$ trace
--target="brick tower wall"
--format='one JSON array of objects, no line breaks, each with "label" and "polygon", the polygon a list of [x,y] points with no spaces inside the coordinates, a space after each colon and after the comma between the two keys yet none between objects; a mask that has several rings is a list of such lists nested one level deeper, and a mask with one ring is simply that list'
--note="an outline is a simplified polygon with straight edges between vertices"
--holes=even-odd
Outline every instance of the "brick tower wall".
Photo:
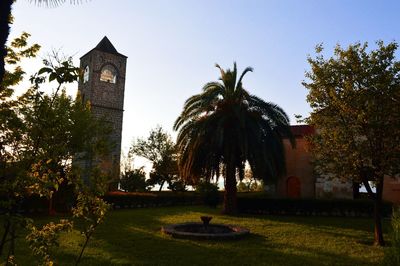
[{"label": "brick tower wall", "polygon": [[[112,178],[119,178],[121,148],[124,98],[125,80],[127,57],[118,53],[106,37],[98,44],[98,46],[81,57],[80,65],[81,69],[89,68],[89,76],[88,80],[81,80],[79,84],[78,89],[83,101],[90,101],[92,114],[112,128],[112,131],[109,139],[111,146],[111,150],[108,159],[100,161],[96,159],[94,163],[98,165],[104,172],[111,173]],[[110,67],[116,71],[116,82],[114,83],[100,80],[101,72],[104,67]],[[93,165],[93,163],[81,162],[80,165],[87,166]]]}]

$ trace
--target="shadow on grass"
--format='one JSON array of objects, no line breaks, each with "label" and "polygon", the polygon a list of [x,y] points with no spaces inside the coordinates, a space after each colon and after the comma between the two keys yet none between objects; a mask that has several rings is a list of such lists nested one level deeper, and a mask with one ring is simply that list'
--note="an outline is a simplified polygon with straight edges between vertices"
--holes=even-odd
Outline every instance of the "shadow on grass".
[{"label": "shadow on grass", "polygon": [[[266,238],[252,235],[247,241],[228,242],[230,243],[204,243],[204,241],[187,241],[151,236],[147,233],[139,232],[134,233],[130,230],[121,230],[126,234],[130,234],[134,241],[128,246],[112,240],[103,246],[103,250],[99,249],[99,253],[105,252],[113,255],[106,259],[101,259],[92,255],[85,257],[82,261],[82,265],[334,265],[368,265],[365,261],[347,257],[340,258],[341,263],[336,263],[338,259],[336,254],[323,252],[306,248],[302,250],[302,254],[295,254],[282,251],[288,248],[274,245],[263,244]],[[64,262],[69,260],[66,256]],[[250,241],[252,245],[248,245]]]},{"label": "shadow on grass", "polygon": [[[289,216],[284,215],[280,216],[272,215],[242,215],[236,217],[245,217],[250,218],[267,220],[279,222],[299,224],[315,227],[327,227],[339,229],[347,229],[363,231],[368,232],[373,232],[374,226],[373,218],[367,217],[354,218],[352,217],[332,217],[310,216]],[[383,220],[384,233],[386,233],[390,227],[390,222],[386,220]]]},{"label": "shadow on grass", "polygon": [[[373,263],[367,260],[342,254],[339,257],[337,253],[310,247],[272,242],[266,235],[258,234],[253,234],[241,240],[227,241],[203,241],[175,239],[160,233],[160,227],[169,221],[182,222],[182,219],[195,219],[199,213],[215,215],[217,219],[229,219],[229,217],[219,216],[218,210],[188,207],[182,208],[163,208],[136,210],[130,211],[126,210],[114,212],[98,230],[81,265],[334,265],[368,265]],[[327,222],[323,223],[324,219],[308,223],[305,218],[293,220],[293,217],[263,217],[266,219],[278,222],[301,224],[315,226],[320,222],[325,226],[332,226]],[[60,258],[71,259],[61,251]],[[251,219],[248,215],[243,217],[232,217],[233,220],[242,218]],[[349,225],[340,228],[356,229]]]}]

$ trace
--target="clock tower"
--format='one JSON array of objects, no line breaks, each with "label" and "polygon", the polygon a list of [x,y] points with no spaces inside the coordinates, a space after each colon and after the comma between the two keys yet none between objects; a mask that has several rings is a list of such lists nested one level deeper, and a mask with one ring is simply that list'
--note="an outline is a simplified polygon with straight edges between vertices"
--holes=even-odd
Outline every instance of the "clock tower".
[{"label": "clock tower", "polygon": [[118,178],[120,170],[121,141],[122,133],[123,111],[126,69],[127,57],[119,53],[107,37],[104,37],[98,45],[80,58],[80,66],[84,71],[83,77],[78,86],[78,90],[84,102],[89,101],[91,106],[91,111],[94,116],[108,124],[112,130],[110,137],[111,149],[110,155],[107,159],[102,161],[96,160],[80,162],[85,169],[92,168],[94,163],[99,164],[101,170],[109,174],[111,178]]}]

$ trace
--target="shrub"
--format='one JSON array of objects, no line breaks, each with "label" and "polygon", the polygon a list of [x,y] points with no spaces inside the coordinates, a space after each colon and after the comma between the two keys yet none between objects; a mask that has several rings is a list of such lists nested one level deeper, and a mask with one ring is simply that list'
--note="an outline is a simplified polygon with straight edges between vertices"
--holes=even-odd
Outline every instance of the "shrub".
[{"label": "shrub", "polygon": [[400,265],[400,208],[398,207],[397,209],[393,211],[392,220],[392,229],[393,227],[392,236],[392,246],[388,248],[385,250],[384,265],[392,266],[393,265]]},{"label": "shrub", "polygon": [[120,181],[121,188],[126,191],[129,192],[142,192],[147,190],[146,178],[145,177],[146,174],[142,168],[138,169],[135,169],[124,173]]},{"label": "shrub", "polygon": [[196,192],[198,192],[203,201],[204,204],[211,207],[216,207],[220,201],[220,194],[218,190],[218,186],[215,184],[205,181],[206,182],[201,182],[197,185],[196,186]]},{"label": "shrub", "polygon": [[169,189],[172,191],[177,192],[185,192],[186,190],[186,185],[184,181],[179,179],[177,180],[172,180],[169,185],[168,188]]}]

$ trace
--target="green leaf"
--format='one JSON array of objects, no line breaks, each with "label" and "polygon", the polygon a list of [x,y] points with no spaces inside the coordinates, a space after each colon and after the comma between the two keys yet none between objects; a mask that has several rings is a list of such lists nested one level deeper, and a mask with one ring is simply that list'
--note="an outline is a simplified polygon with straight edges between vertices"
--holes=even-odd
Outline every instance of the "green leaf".
[{"label": "green leaf", "polygon": [[57,74],[53,72],[53,73],[50,74],[49,78],[49,82],[50,82],[56,79],[57,78]]},{"label": "green leaf", "polygon": [[51,73],[52,71],[52,69],[47,67],[45,67],[41,68],[38,72],[38,75],[40,75],[44,73]]}]

